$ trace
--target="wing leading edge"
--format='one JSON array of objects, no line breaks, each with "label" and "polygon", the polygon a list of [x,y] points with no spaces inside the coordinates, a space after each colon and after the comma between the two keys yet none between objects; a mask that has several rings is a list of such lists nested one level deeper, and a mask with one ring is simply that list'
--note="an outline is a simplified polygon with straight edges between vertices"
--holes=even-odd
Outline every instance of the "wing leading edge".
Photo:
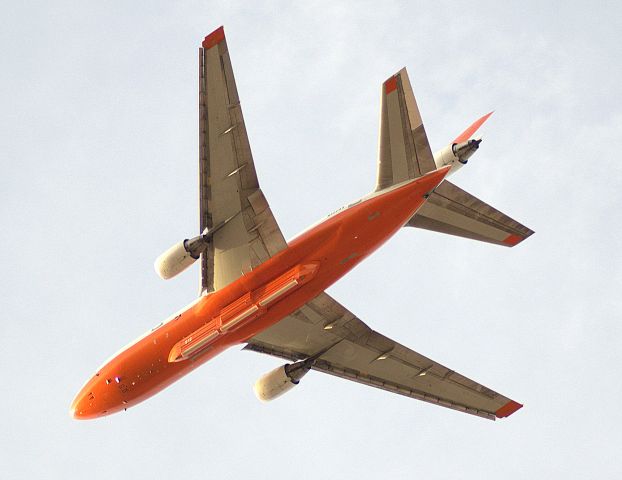
[{"label": "wing leading edge", "polygon": [[201,292],[209,292],[223,287],[285,248],[287,244],[260,188],[252,156],[223,27],[205,37],[199,52],[199,188],[200,231],[207,229],[215,232],[206,250],[201,256]]},{"label": "wing leading edge", "polygon": [[324,351],[313,364],[312,369],[409,397],[489,419],[507,417],[523,406],[522,405],[453,371],[373,330],[327,294],[323,293],[289,316],[249,340],[246,349],[268,354],[293,361],[306,359]]}]

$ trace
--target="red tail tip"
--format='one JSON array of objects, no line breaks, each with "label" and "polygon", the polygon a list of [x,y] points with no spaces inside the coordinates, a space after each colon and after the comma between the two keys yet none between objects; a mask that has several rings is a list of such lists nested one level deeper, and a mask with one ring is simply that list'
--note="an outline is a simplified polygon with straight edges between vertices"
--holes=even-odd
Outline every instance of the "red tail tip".
[{"label": "red tail tip", "polygon": [[474,122],[453,141],[453,143],[461,143],[467,141],[495,111],[491,111]]}]

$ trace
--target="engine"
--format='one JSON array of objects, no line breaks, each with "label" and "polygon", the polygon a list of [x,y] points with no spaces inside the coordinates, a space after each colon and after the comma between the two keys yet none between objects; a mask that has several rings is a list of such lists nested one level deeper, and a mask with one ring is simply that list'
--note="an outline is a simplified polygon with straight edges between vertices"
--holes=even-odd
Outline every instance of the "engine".
[{"label": "engine", "polygon": [[283,365],[260,377],[256,382],[253,388],[257,398],[263,402],[267,402],[277,398],[299,384],[300,380],[310,369],[310,365],[307,361],[296,362],[296,363]]},{"label": "engine", "polygon": [[172,246],[158,257],[155,261],[154,266],[156,271],[161,278],[167,280],[174,277],[189,267],[199,258],[201,253],[206,249],[209,237],[206,231],[205,233],[191,239],[186,239]]},{"label": "engine", "polygon": [[451,144],[434,154],[434,159],[437,169],[449,165],[453,165],[449,173],[453,173],[467,163],[468,159],[472,156],[479,147],[482,140],[481,139],[470,139],[464,142]]}]

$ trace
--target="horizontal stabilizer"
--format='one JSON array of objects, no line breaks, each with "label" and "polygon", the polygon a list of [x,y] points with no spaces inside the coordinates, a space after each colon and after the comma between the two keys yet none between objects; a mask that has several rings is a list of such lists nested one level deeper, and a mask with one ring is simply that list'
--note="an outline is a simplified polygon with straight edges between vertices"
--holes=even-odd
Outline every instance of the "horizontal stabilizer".
[{"label": "horizontal stabilizer", "polygon": [[511,247],[519,243],[534,233],[533,231],[446,180],[436,188],[427,201],[409,221],[406,225],[467,238]]}]

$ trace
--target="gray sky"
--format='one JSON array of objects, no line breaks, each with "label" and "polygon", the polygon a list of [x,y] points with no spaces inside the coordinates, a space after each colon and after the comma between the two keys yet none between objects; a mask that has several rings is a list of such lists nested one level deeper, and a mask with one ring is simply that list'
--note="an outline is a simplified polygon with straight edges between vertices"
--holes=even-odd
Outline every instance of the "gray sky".
[{"label": "gray sky", "polygon": [[[327,478],[575,478],[620,476],[622,369],[621,230],[622,50],[622,12],[618,2],[381,2],[39,2],[2,4],[0,99],[3,113],[0,117],[0,196],[2,287],[0,333],[3,339],[0,451],[0,469],[4,478]],[[406,65],[434,151],[440,149],[476,118],[494,108],[496,112],[482,130],[484,141],[479,152],[452,181],[537,231],[534,236],[513,250],[411,229],[404,230],[329,291],[374,329],[526,405],[509,419],[491,422],[313,372],[285,397],[265,406],[254,399],[252,383],[281,361],[233,348],[135,409],[96,421],[76,422],[67,415],[70,402],[82,383],[115,351],[194,299],[198,284],[198,268],[166,283],[154,274],[152,262],[165,248],[197,231],[197,49],[203,36],[224,23],[260,183],[285,234],[289,238],[334,209],[369,192],[374,186],[380,83]]]}]

